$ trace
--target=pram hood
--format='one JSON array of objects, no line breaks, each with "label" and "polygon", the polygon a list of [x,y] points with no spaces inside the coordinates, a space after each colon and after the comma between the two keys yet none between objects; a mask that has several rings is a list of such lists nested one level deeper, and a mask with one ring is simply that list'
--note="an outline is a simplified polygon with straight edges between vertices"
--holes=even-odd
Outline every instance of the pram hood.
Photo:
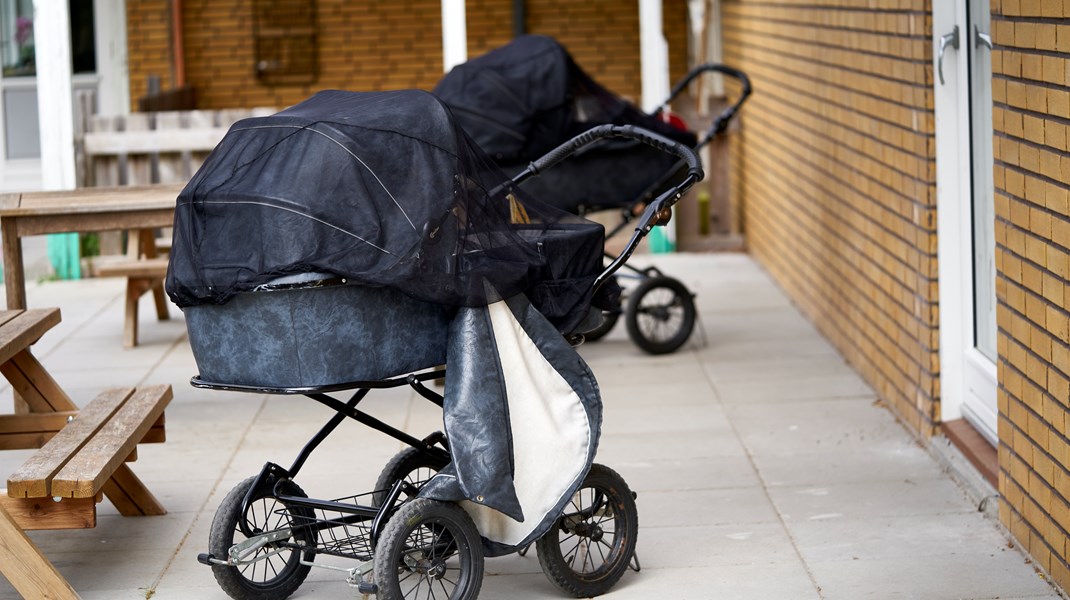
[{"label": "pram hood", "polygon": [[575,325],[587,310],[593,279],[601,269],[603,228],[537,202],[516,189],[461,129],[448,108],[427,92],[409,90],[373,93],[326,91],[275,115],[237,121],[182,192],[176,206],[173,243],[166,285],[168,294],[179,307],[211,303],[218,304],[284,275],[324,271],[366,285],[390,286],[418,300],[452,306],[483,306],[522,292],[563,331]]},{"label": "pram hood", "polygon": [[500,164],[512,164],[534,160],[568,139],[593,127],[605,124],[634,124],[690,146],[696,145],[695,135],[666,124],[615,95],[596,82],[576,64],[565,48],[552,38],[538,35],[526,35],[452,69],[432,91],[454,110],[459,122],[484,151]]}]

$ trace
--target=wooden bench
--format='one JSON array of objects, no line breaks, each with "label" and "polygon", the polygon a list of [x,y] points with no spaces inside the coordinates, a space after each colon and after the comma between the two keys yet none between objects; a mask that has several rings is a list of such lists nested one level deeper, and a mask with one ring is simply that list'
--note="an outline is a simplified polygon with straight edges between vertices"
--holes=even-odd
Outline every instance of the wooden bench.
[{"label": "wooden bench", "polygon": [[77,594],[25,534],[24,530],[90,528],[96,526],[96,504],[106,495],[123,516],[163,515],[167,512],[125,463],[136,459],[138,443],[161,442],[165,440],[163,411],[173,396],[170,385],[107,389],[80,411],[29,350],[29,346],[60,320],[58,309],[0,311],[0,370],[30,411],[23,414],[0,415],[0,449],[39,448],[7,481],[7,489],[0,492],[0,571],[24,597],[77,598]]},{"label": "wooden bench", "polygon": [[138,308],[140,296],[152,291],[158,320],[162,321],[169,319],[168,301],[165,295],[163,284],[168,264],[168,257],[142,257],[125,257],[121,260],[101,264],[96,271],[99,276],[106,277],[113,276],[126,277],[125,308],[123,342],[125,347],[131,348],[138,344]]}]

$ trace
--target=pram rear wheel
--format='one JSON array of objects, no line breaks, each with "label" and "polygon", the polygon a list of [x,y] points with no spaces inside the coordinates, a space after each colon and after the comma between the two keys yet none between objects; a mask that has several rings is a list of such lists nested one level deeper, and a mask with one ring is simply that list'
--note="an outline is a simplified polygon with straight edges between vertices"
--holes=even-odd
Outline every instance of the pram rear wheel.
[{"label": "pram rear wheel", "polygon": [[424,600],[472,600],[477,598],[482,582],[484,562],[480,535],[468,514],[456,504],[419,498],[406,503],[391,517],[379,539],[374,561],[376,583],[378,587],[377,600],[419,599]]},{"label": "pram rear wheel", "polygon": [[591,342],[599,340],[610,332],[615,327],[621,313],[612,311],[602,311],[603,319],[602,323],[593,330],[583,333],[585,340]]},{"label": "pram rear wheel", "polygon": [[[282,600],[298,589],[310,571],[310,566],[300,564],[301,550],[286,548],[283,544],[303,544],[310,548],[315,546],[315,535],[309,528],[295,528],[290,538],[281,543],[271,543],[261,548],[245,560],[262,559],[242,566],[213,565],[212,569],[219,586],[234,600],[253,600],[257,599]],[[209,550],[212,555],[221,559],[227,558],[231,546],[245,539],[238,522],[243,519],[251,531],[257,533],[273,531],[308,522],[315,517],[311,510],[303,507],[288,507],[275,500],[267,490],[252,498],[247,511],[242,515],[242,504],[256,478],[250,477],[239,484],[229,492],[215,513],[210,532]],[[280,491],[291,496],[308,497],[296,483],[289,481],[280,485]],[[313,552],[307,552],[306,563],[314,559]]]},{"label": "pram rear wheel", "polygon": [[637,511],[634,498],[624,479],[613,470],[599,464],[594,464],[570,502],[551,530],[536,542],[537,554],[544,573],[561,590],[577,598],[585,598],[604,594],[612,588],[628,568],[634,554],[638,530]]},{"label": "pram rear wheel", "polygon": [[626,323],[630,338],[643,350],[651,354],[664,354],[674,352],[689,339],[695,324],[696,310],[692,294],[678,279],[662,276],[647,278],[639,284],[629,298],[626,311]]},{"label": "pram rear wheel", "polygon": [[397,480],[404,480],[411,484],[418,489],[449,463],[445,460],[416,448],[407,448],[395,455],[386,465],[381,472],[377,480],[373,497],[374,507],[382,506],[390,489]]}]

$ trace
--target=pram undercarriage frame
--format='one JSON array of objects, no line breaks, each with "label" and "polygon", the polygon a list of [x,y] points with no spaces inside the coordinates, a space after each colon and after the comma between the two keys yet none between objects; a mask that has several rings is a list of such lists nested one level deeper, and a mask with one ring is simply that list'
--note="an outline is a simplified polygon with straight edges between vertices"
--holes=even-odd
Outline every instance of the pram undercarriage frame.
[{"label": "pram undercarriage frame", "polygon": [[[362,593],[373,593],[385,600],[410,596],[401,590],[403,582],[415,577],[419,598],[438,598],[439,588],[453,600],[471,600],[479,596],[483,559],[479,535],[467,514],[458,504],[416,497],[423,479],[414,480],[409,476],[420,468],[435,472],[450,462],[449,440],[439,431],[419,439],[357,408],[371,390],[408,386],[429,401],[442,408],[444,397],[424,384],[446,376],[442,368],[371,381],[356,381],[309,387],[277,387],[206,381],[197,376],[190,380],[196,388],[265,394],[304,395],[336,412],[301,449],[288,469],[269,461],[256,476],[244,480],[224,499],[213,522],[209,551],[197,558],[212,568],[221,587],[234,598],[286,598],[300,586],[312,565],[346,572],[346,581]],[[606,593],[631,565],[638,570],[635,548],[637,526],[635,498],[620,475],[595,463],[584,480],[571,509],[559,517],[551,531],[535,543],[543,570],[556,586],[577,598]],[[386,466],[373,492],[330,500],[309,498],[294,480],[309,457],[345,419],[352,419],[410,446]],[[686,176],[646,206],[626,247],[594,281],[595,291],[622,268],[650,229],[667,221],[672,207],[687,189],[704,176],[696,155],[690,148],[636,127],[606,125],[585,132],[542,157],[511,180],[516,185],[557,164],[579,150],[609,136],[634,139],[681,158],[687,166]],[[316,553],[358,560],[358,566],[346,569],[314,563]],[[351,391],[352,395],[345,402],[329,394]],[[567,552],[559,537],[577,540]],[[583,342],[582,334],[569,338],[574,345]],[[272,562],[277,556],[286,558],[279,567]],[[263,581],[255,581],[260,566]],[[235,544],[236,533],[246,539]]]}]

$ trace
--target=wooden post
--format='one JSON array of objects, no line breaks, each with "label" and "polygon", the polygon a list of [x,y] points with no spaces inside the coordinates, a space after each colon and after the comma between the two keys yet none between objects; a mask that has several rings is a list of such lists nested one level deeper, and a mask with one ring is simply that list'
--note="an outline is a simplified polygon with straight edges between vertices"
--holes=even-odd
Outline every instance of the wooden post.
[{"label": "wooden post", "polygon": [[0,572],[24,598],[75,599],[80,598],[77,593],[18,526],[0,503]]}]

